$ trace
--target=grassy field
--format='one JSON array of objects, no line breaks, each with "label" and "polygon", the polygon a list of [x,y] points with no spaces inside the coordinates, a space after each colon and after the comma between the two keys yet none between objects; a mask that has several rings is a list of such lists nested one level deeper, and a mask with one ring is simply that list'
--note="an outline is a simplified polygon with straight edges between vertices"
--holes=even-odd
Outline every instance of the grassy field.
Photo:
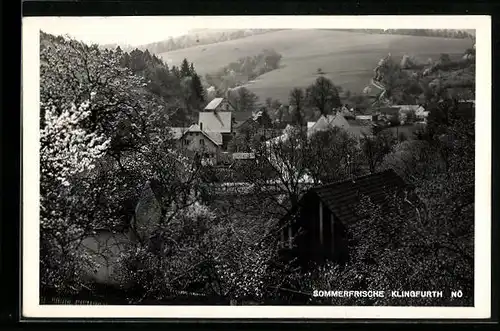
[{"label": "grassy field", "polygon": [[462,54],[466,48],[472,47],[470,40],[392,35],[383,35],[321,30],[283,30],[215,44],[194,47],[160,54],[169,65],[178,65],[185,58],[194,63],[197,72],[201,74],[211,73],[241,57],[254,55],[266,48],[272,48],[283,55],[282,68],[267,73],[248,83],[247,87],[258,95],[263,102],[268,96],[286,102],[290,90],[294,87],[304,87],[312,83],[317,76],[316,72],[319,67],[336,84],[359,94],[368,83],[379,60],[390,52],[395,58],[407,54],[425,62],[428,58],[437,59],[441,53],[447,53],[453,56]]}]

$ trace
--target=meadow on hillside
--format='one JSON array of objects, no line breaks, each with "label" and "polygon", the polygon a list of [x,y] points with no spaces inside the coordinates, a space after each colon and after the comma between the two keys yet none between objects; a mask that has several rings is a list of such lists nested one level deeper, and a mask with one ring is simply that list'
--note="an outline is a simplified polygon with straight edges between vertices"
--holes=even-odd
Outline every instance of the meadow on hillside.
[{"label": "meadow on hillside", "polygon": [[317,76],[317,69],[321,68],[325,76],[344,88],[359,94],[368,83],[379,60],[390,52],[395,58],[406,54],[414,56],[417,60],[425,61],[429,58],[436,60],[441,53],[446,53],[453,57],[462,55],[465,49],[472,47],[471,40],[393,35],[381,35],[323,30],[297,29],[295,30],[283,30],[215,44],[200,46],[159,54],[170,65],[179,65],[185,57],[194,63],[197,71],[201,76],[214,72],[239,58],[256,54],[265,49],[273,49],[282,54],[281,68],[264,74],[246,85],[251,91],[257,94],[262,102],[268,97],[286,102],[290,90],[295,87],[304,87],[312,83]]}]

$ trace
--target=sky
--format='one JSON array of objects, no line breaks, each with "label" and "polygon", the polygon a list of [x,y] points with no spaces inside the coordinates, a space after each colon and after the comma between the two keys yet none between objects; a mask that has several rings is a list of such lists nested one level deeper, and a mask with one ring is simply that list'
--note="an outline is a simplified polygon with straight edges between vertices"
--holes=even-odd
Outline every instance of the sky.
[{"label": "sky", "polygon": [[190,28],[187,28],[185,24],[179,24],[178,20],[151,17],[145,18],[141,17],[133,18],[127,17],[126,22],[122,19],[117,17],[106,17],[81,18],[77,17],[65,18],[52,17],[50,18],[43,18],[43,24],[40,28],[44,32],[56,35],[69,35],[76,39],[89,43],[108,44],[124,44],[135,46],[163,40],[173,37],[179,36],[187,33]]}]

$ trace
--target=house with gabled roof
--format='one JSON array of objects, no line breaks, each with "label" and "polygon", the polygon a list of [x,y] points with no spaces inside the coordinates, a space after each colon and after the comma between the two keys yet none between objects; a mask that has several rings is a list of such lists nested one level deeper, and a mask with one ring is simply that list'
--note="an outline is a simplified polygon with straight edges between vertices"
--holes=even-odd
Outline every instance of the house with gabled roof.
[{"label": "house with gabled roof", "polygon": [[350,226],[362,218],[358,211],[363,196],[367,197],[375,204],[379,206],[388,214],[394,211],[395,206],[391,205],[390,199],[398,194],[404,197],[404,205],[399,209],[409,220],[415,218],[418,213],[416,209],[420,202],[414,191],[412,186],[408,184],[391,169],[381,172],[311,188],[302,197],[297,205],[284,217],[280,221],[280,240],[282,251],[286,252],[286,256],[295,257],[304,262],[312,261],[321,262],[327,260],[343,263],[349,261],[349,250],[348,243]]},{"label": "house with gabled roof", "polygon": [[193,124],[178,138],[178,145],[182,150],[191,152],[201,157],[202,159],[214,164],[219,162],[223,141],[222,133],[218,132],[208,131],[203,128],[203,125]]},{"label": "house with gabled roof", "polygon": [[328,116],[322,115],[314,124],[310,122],[308,124],[308,137],[310,137],[317,132],[327,130],[330,128],[337,127],[345,130],[351,134],[355,138],[360,138],[363,133],[369,134],[370,130],[370,126],[360,121],[356,120],[348,120],[340,113],[336,113],[338,114],[326,115]]},{"label": "house with gabled roof", "polygon": [[345,129],[349,128],[349,124],[345,118],[340,114],[335,114],[331,115],[326,115],[328,116],[323,115],[312,125],[308,129],[308,137],[319,131],[327,130],[332,127],[337,127]]}]

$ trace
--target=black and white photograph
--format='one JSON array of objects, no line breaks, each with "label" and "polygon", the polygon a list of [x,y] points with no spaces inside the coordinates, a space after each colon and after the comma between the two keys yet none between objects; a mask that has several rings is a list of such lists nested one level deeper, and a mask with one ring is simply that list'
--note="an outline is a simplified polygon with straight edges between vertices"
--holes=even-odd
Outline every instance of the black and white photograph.
[{"label": "black and white photograph", "polygon": [[488,16],[364,17],[360,16],[234,17],[144,16],[140,17],[33,17],[23,19],[23,306],[24,316],[49,317],[359,318],[363,317],[486,318],[490,316],[491,36]]}]

